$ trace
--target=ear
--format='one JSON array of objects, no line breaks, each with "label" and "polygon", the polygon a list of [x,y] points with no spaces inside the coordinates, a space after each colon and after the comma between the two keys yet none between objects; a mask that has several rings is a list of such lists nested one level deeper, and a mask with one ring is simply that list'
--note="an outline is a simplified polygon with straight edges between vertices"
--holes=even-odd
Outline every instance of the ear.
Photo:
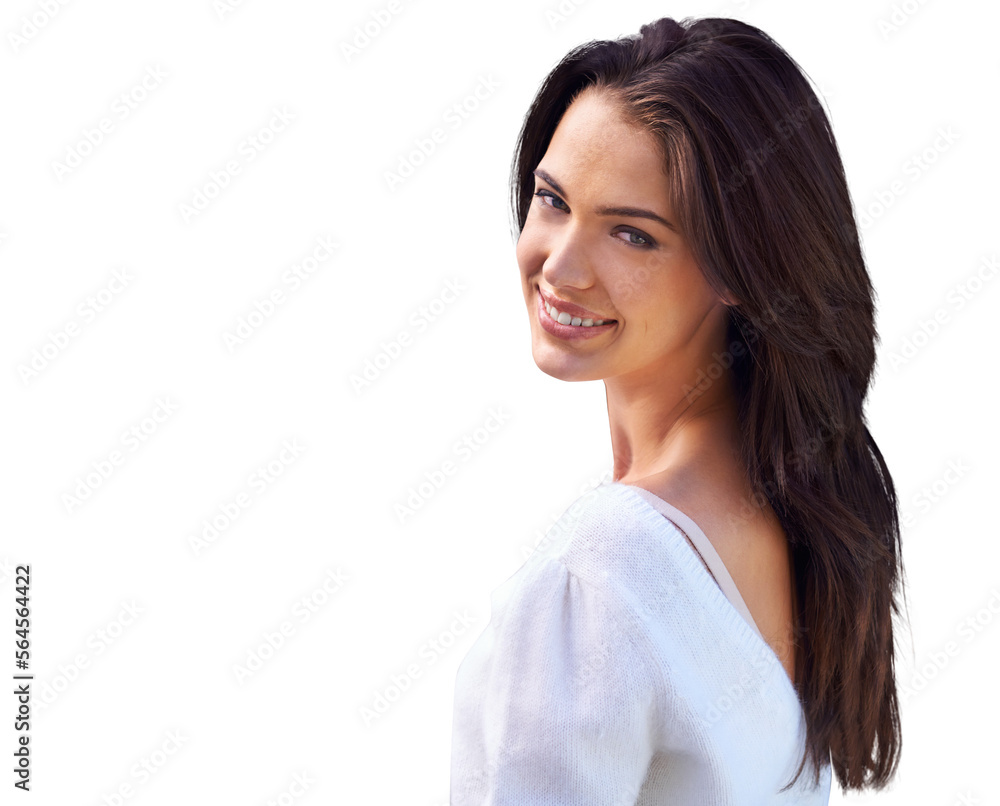
[{"label": "ear", "polygon": [[711,284],[718,295],[717,301],[728,307],[734,307],[741,304],[740,300],[731,290],[728,286],[722,283],[717,277],[716,280],[721,286],[715,283]]}]

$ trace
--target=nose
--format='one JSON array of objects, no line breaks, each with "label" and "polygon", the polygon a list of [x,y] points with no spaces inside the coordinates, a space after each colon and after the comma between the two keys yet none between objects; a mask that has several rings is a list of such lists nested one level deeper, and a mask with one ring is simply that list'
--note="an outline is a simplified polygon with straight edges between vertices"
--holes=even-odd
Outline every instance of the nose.
[{"label": "nose", "polygon": [[550,232],[541,243],[542,261],[542,278],[549,288],[567,287],[587,288],[593,285],[595,277],[591,255],[593,248],[576,228],[568,224],[558,232]]}]

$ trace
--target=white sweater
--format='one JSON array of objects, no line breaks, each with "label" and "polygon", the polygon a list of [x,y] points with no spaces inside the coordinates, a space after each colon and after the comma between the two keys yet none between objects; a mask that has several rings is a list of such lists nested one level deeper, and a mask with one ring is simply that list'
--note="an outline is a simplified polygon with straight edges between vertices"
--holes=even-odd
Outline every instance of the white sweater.
[{"label": "white sweater", "polygon": [[[699,531],[689,518],[641,488],[610,481],[581,496],[550,529],[528,561],[493,592],[491,620],[458,667],[454,702],[450,802],[452,806],[593,806],[828,804],[832,772],[827,757],[817,786],[808,763],[794,788],[778,793],[792,778],[804,749],[805,718],[797,693],[776,654],[760,635],[743,603],[729,600],[702,561],[684,534]],[[716,553],[710,560],[716,570],[722,565]]]}]

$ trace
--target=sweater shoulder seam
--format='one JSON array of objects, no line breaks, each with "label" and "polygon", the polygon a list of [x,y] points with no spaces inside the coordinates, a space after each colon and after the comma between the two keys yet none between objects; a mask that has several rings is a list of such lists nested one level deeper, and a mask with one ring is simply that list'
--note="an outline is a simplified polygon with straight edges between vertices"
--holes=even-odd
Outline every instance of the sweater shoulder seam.
[{"label": "sweater shoulder seam", "polygon": [[[562,565],[568,574],[596,594],[596,598],[612,620],[621,628],[621,632],[627,639],[641,667],[644,678],[650,681],[655,688],[654,705],[654,719],[658,730],[665,722],[664,704],[670,694],[666,676],[647,641],[645,647],[639,646],[639,638],[631,628],[635,619],[639,617],[629,605],[623,596],[619,595],[612,589],[571,568],[562,555],[546,558]],[[653,672],[658,669],[659,674]]]}]

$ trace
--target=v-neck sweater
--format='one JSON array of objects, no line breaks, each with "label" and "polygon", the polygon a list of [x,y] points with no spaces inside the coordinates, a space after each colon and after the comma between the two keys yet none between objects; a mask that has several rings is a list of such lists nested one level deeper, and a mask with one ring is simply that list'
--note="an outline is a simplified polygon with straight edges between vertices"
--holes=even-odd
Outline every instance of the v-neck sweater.
[{"label": "v-neck sweater", "polygon": [[458,667],[455,686],[451,754],[451,806],[649,806],[672,803],[690,806],[789,804],[828,804],[832,779],[828,756],[816,783],[808,762],[794,787],[779,791],[791,780],[805,751],[805,716],[799,696],[776,653],[762,637],[722,561],[698,526],[686,515],[642,488],[608,481],[582,495],[554,523],[526,563],[491,593],[491,618]]}]

